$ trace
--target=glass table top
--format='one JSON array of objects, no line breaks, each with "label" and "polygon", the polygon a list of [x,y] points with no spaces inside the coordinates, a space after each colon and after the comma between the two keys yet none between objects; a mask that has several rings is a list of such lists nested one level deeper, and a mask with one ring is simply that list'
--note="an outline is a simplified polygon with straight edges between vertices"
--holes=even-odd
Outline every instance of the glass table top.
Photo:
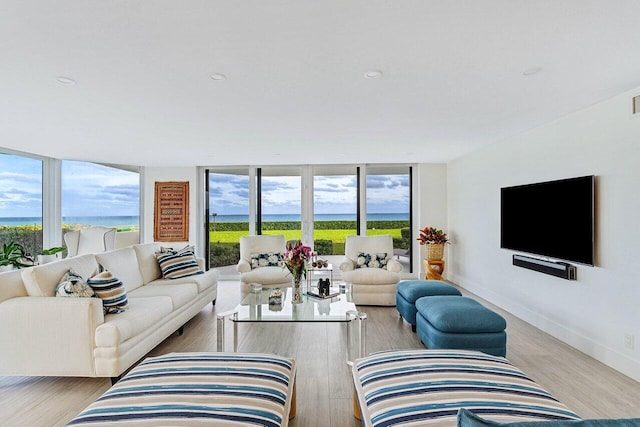
[{"label": "glass table top", "polygon": [[272,300],[269,305],[269,297],[274,288],[265,288],[250,292],[235,309],[236,313],[229,318],[233,321],[238,322],[347,322],[352,320],[353,316],[348,315],[348,312],[356,312],[356,306],[351,300],[350,292],[344,288],[331,288],[331,293],[340,292],[336,297],[323,299],[307,295],[305,289],[301,290],[303,302],[298,304],[291,304],[293,288],[281,288],[282,293],[281,302]]}]

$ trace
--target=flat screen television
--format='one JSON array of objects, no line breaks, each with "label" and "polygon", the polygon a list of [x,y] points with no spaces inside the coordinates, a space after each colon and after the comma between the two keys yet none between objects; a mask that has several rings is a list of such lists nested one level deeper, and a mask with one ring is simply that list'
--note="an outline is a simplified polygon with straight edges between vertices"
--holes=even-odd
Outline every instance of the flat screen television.
[{"label": "flat screen television", "polygon": [[594,175],[525,185],[501,188],[501,248],[535,254],[594,266]]}]

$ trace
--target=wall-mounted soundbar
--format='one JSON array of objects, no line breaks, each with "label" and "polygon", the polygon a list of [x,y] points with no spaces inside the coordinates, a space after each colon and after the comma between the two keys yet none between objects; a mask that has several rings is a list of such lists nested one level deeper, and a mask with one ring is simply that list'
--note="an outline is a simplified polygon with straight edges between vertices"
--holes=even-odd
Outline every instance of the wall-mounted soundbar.
[{"label": "wall-mounted soundbar", "polygon": [[513,255],[513,265],[544,273],[569,280],[576,280],[577,270],[575,266],[564,262],[556,262],[543,260],[520,255]]}]

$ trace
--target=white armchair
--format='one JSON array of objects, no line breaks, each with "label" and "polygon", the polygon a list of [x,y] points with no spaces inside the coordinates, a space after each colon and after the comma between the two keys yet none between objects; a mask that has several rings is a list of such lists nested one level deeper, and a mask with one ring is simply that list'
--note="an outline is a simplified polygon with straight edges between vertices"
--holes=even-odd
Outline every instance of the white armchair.
[{"label": "white armchair", "polygon": [[[371,305],[394,306],[396,299],[396,288],[400,278],[399,274],[402,270],[402,266],[397,260],[393,259],[393,241],[390,235],[381,235],[377,236],[347,236],[345,244],[345,257],[339,266],[342,273],[342,279],[346,282],[351,283],[351,287],[353,302],[360,305]],[[378,266],[385,263],[383,267]]]},{"label": "white armchair", "polygon": [[280,264],[276,265],[263,265],[268,263],[267,257],[259,257],[259,255],[264,255],[276,253],[283,254],[286,248],[286,243],[284,235],[260,235],[256,236],[244,236],[240,238],[240,260],[237,265],[236,269],[241,275],[241,283],[243,287],[243,291],[246,291],[249,283],[258,283],[264,286],[271,287],[284,287],[291,286],[292,277],[289,271]]},{"label": "white armchair", "polygon": [[67,249],[68,257],[86,254],[93,254],[113,250],[115,247],[116,229],[99,226],[93,226],[77,230],[71,231],[64,234],[64,239]]}]

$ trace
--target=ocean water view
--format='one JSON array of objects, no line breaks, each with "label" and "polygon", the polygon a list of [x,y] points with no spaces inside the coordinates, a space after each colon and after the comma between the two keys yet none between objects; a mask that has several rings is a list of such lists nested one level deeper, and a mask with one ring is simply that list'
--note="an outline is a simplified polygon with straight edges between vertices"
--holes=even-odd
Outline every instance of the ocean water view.
[{"label": "ocean water view", "polygon": [[[62,224],[77,224],[98,225],[114,227],[135,226],[139,226],[139,216],[68,216],[70,217],[62,216]],[[0,217],[0,226],[40,225],[42,225],[42,217]]]},{"label": "ocean water view", "polygon": [[[115,227],[132,226],[139,226],[139,216],[66,216],[61,219],[64,224],[80,224],[99,225]],[[42,225],[42,217],[0,217],[0,226]],[[367,220],[371,221],[378,220],[409,220],[409,213],[372,213],[367,215]],[[314,217],[316,221],[339,221],[356,220],[356,214],[316,214]],[[302,217],[298,214],[272,214],[270,215],[263,215],[263,222],[292,221],[300,221]],[[210,222],[247,222],[249,217],[246,215],[219,215],[210,215]]]}]

